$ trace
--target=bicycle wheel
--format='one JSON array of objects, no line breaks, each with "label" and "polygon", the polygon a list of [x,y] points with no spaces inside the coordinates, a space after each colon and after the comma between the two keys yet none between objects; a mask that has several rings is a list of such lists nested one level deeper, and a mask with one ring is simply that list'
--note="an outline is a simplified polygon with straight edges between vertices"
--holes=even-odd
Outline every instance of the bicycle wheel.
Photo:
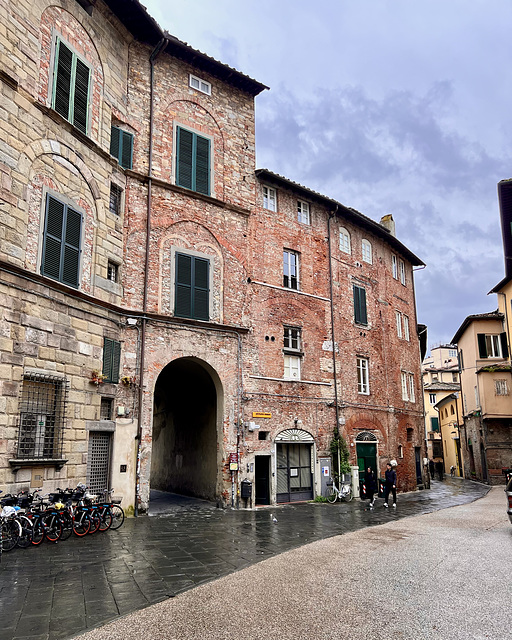
[{"label": "bicycle wheel", "polygon": [[13,520],[5,520],[0,523],[1,529],[1,537],[2,551],[5,552],[12,550],[17,544],[19,538],[21,527],[17,521]]},{"label": "bicycle wheel", "polygon": [[58,513],[53,513],[43,515],[42,519],[45,532],[45,536],[49,543],[55,543],[61,538],[63,529],[61,520]]},{"label": "bicycle wheel", "polygon": [[330,492],[327,497],[327,499],[329,503],[333,503],[336,502],[338,494],[337,490],[336,489],[333,484],[333,486],[330,491]]},{"label": "bicycle wheel", "polygon": [[71,535],[73,531],[73,521],[70,515],[67,511],[60,512],[60,518],[62,525],[63,529],[62,531],[61,540],[67,540]]},{"label": "bicycle wheel", "polygon": [[343,497],[344,501],[349,502],[353,499],[352,487],[351,489],[350,485],[348,488],[347,486],[346,492]]},{"label": "bicycle wheel", "polygon": [[45,534],[44,527],[42,520],[42,516],[39,515],[34,518],[33,522],[32,537],[31,543],[34,545],[38,545],[42,543]]},{"label": "bicycle wheel", "polygon": [[123,509],[119,505],[115,504],[111,504],[110,510],[112,517],[112,522],[110,528],[115,530],[119,528],[124,522],[125,516]]},{"label": "bicycle wheel", "polygon": [[101,522],[101,517],[98,511],[94,509],[94,510],[91,511],[89,515],[91,523],[91,526],[88,533],[93,534],[97,532],[100,528]]},{"label": "bicycle wheel", "polygon": [[21,528],[21,533],[18,539],[17,544],[20,548],[26,548],[30,546],[32,542],[33,527],[33,523],[29,518],[24,515],[17,516],[17,519],[20,524]]},{"label": "bicycle wheel", "polygon": [[111,511],[108,507],[105,507],[100,510],[101,521],[99,529],[102,533],[111,527],[113,519]]},{"label": "bicycle wheel", "polygon": [[86,512],[82,511],[82,512],[79,511],[75,513],[73,524],[73,531],[76,536],[82,537],[86,535],[89,531],[91,527],[91,521],[89,516]]}]

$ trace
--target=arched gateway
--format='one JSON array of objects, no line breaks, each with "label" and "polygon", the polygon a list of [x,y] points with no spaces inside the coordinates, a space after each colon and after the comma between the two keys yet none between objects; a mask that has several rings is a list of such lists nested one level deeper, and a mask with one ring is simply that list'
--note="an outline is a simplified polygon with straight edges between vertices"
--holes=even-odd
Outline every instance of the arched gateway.
[{"label": "arched gateway", "polygon": [[218,444],[222,412],[222,394],[220,382],[214,370],[204,362],[196,358],[180,358],[168,364],[161,372],[155,384],[151,464],[151,489],[170,492],[212,500],[216,498],[218,493],[219,454],[220,448]]}]

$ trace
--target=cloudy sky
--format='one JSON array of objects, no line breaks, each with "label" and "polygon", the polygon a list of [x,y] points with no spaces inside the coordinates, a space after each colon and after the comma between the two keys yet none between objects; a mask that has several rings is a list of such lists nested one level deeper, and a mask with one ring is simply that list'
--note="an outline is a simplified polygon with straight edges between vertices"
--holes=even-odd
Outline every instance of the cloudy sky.
[{"label": "cloudy sky", "polygon": [[503,254],[496,189],[498,180],[512,177],[512,37],[512,2],[505,0],[316,0],[141,0],[161,26],[183,41],[271,87],[256,99],[257,167],[267,168],[355,208],[377,221],[386,213],[394,214],[398,238],[428,265],[415,276],[419,322],[429,325],[429,346],[449,341],[467,315],[497,309],[497,297],[486,293],[504,277]]}]

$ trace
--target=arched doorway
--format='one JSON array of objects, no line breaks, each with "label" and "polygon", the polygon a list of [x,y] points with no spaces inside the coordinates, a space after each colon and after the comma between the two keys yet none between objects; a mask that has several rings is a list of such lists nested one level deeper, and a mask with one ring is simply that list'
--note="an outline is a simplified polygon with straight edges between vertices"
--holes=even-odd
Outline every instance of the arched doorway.
[{"label": "arched doorway", "polygon": [[368,467],[372,469],[378,479],[379,473],[377,462],[377,447],[378,441],[376,436],[370,432],[366,431],[362,431],[356,437],[356,450],[359,473],[360,492],[363,496],[362,485],[363,485]]},{"label": "arched doorway", "polygon": [[151,473],[150,487],[154,489],[212,500],[217,496],[218,458],[218,403],[219,393],[213,378],[207,369],[208,365],[197,359],[191,358],[180,358],[168,364],[159,375],[155,386],[152,440]]},{"label": "arched doorway", "polygon": [[313,451],[314,439],[309,433],[300,429],[287,429],[276,436],[276,465],[277,469],[276,500],[279,503],[310,500],[313,498]]}]

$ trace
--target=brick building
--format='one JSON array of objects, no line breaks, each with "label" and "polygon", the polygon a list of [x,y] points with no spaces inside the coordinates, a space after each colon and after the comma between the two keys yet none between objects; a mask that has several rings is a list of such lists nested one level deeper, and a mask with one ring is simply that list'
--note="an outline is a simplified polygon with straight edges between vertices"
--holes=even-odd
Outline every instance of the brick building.
[{"label": "brick building", "polygon": [[114,0],[38,0],[13,4],[0,0],[2,25],[0,59],[1,122],[0,173],[0,305],[3,313],[0,329],[0,486],[9,491],[42,485],[45,490],[85,482],[97,489],[112,485],[126,507],[147,509],[151,487],[237,504],[241,480],[253,482],[252,504],[309,499],[322,492],[330,465],[330,443],[337,424],[347,440],[353,464],[382,470],[390,457],[398,460],[401,489],[411,489],[422,483],[424,449],[420,357],[412,268],[423,263],[396,238],[391,215],[377,223],[358,212],[267,170],[255,170],[254,98],[267,87],[195,50],[161,30],[138,2]]}]

